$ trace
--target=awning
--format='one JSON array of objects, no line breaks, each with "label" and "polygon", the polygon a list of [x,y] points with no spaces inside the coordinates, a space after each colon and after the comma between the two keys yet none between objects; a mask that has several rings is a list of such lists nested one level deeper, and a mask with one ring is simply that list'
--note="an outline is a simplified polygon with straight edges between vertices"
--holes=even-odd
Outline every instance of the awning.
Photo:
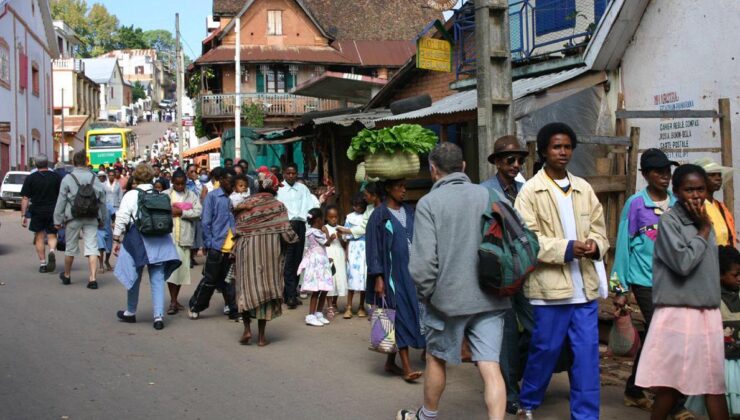
[{"label": "awning", "polygon": [[258,145],[279,145],[293,143],[304,140],[309,138],[305,136],[294,136],[296,137],[291,137],[278,140],[259,139],[254,141],[253,144]]},{"label": "awning", "polygon": [[220,137],[209,141],[187,150],[182,153],[182,156],[186,158],[211,152],[215,152],[220,151],[222,142]]},{"label": "awning", "polygon": [[[74,134],[78,133],[85,124],[90,117],[89,115],[69,115],[64,117],[64,132]],[[61,133],[62,131],[62,116],[54,116],[54,132]]]},{"label": "awning", "polygon": [[350,126],[357,122],[363,125],[367,128],[374,128],[376,120],[390,116],[391,114],[390,110],[383,108],[379,108],[377,109],[372,109],[365,112],[348,114],[317,118],[313,119],[314,125],[334,124],[346,127]]},{"label": "awning", "polygon": [[[251,63],[304,63],[327,64],[352,64],[351,60],[334,48],[327,46],[284,46],[270,45],[262,46],[252,45],[241,47],[240,56],[242,62]],[[222,63],[233,64],[235,56],[235,47],[221,45],[210,50],[195,60],[196,65]]]},{"label": "awning", "polygon": [[301,84],[294,89],[292,93],[305,96],[345,101],[358,104],[366,104],[382,87],[389,82],[385,79],[377,78],[355,74],[334,72],[328,71]]}]

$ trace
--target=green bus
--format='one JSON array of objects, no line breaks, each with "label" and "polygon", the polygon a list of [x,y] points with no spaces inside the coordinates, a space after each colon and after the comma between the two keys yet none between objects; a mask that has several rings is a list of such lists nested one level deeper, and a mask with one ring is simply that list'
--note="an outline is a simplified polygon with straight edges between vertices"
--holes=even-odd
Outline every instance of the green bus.
[{"label": "green bus", "polygon": [[111,128],[95,128],[87,131],[85,142],[88,162],[96,168],[102,164],[108,166],[112,165],[117,162],[122,162],[127,159],[136,158],[137,142],[135,133],[130,128]]}]

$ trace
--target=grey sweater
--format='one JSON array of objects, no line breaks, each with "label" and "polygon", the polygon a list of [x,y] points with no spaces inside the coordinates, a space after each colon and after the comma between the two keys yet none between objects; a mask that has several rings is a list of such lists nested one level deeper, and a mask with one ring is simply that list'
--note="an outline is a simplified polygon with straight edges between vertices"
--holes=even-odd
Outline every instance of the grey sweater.
[{"label": "grey sweater", "polygon": [[94,188],[99,201],[99,205],[97,221],[93,218],[85,221],[91,223],[101,222],[106,219],[105,214],[107,210],[105,203],[106,194],[103,185],[89,169],[85,167],[75,167],[72,173],[64,177],[61,182],[59,194],[55,208],[54,215],[54,221],[55,225],[61,225],[73,219],[71,209],[73,201],[78,191],[78,187],[71,175],[72,174],[76,177],[80,185],[89,184],[92,178]]},{"label": "grey sweater", "polygon": [[653,280],[652,299],[655,306],[674,306],[700,308],[718,308],[721,300],[718,252],[714,233],[711,229],[708,241],[698,235],[698,229],[682,204],[678,203],[662,216],[660,220],[653,259]]},{"label": "grey sweater", "polygon": [[430,192],[419,201],[416,207],[414,233],[409,265],[409,270],[416,284],[419,298],[447,316],[469,315],[510,308],[509,298],[497,298],[481,291],[478,281],[478,249],[482,241],[482,215],[489,204],[489,191],[484,187],[471,183],[469,178],[463,173],[453,173],[437,181]]}]

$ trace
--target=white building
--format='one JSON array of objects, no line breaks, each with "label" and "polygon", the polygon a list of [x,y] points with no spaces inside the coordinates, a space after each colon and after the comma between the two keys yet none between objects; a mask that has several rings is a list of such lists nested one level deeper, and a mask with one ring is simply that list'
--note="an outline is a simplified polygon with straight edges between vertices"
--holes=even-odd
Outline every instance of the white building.
[{"label": "white building", "polygon": [[123,72],[124,79],[128,81],[133,85],[137,81],[141,83],[148,95],[156,104],[164,98],[164,74],[162,62],[157,59],[157,51],[153,49],[130,49],[126,50],[113,50],[99,57],[116,58]]},{"label": "white building", "polygon": [[115,58],[96,58],[82,60],[84,64],[84,71],[86,76],[99,85],[100,89],[99,98],[99,112],[98,119],[104,120],[121,121],[125,121],[128,110],[132,102],[130,86],[125,83],[122,71]]},{"label": "white building", "polygon": [[12,169],[28,169],[29,161],[34,154],[44,153],[55,160],[52,115],[52,69],[51,58],[59,56],[48,0],[0,0],[0,124],[5,132],[0,132],[0,176]]}]

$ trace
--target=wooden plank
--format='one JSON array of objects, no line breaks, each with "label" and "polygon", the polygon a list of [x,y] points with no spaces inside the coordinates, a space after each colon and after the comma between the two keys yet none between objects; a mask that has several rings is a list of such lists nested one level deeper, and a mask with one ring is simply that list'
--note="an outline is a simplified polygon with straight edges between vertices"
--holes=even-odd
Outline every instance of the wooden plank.
[{"label": "wooden plank", "polygon": [[[702,148],[669,148],[659,149],[664,152],[669,153],[687,152],[704,153],[721,153],[722,149],[715,147],[706,147]],[[639,152],[642,153],[649,149],[639,149]]]},{"label": "wooden plank", "polygon": [[[732,136],[731,119],[730,100],[722,97],[719,101],[719,111],[721,115],[720,120],[721,155],[722,165],[728,167],[733,167],[732,150]],[[734,213],[734,191],[733,180],[731,177],[726,183],[723,190],[723,197],[725,205]]]},{"label": "wooden plank", "polygon": [[719,118],[720,116],[718,112],[714,110],[666,110],[662,111],[658,110],[645,110],[639,111],[620,110],[616,111],[616,118],[629,119],[678,118]]},{"label": "wooden plank", "polygon": [[630,145],[630,138],[625,136],[578,136],[578,142],[584,144],[595,144],[616,146],[619,145],[626,146]]},{"label": "wooden plank", "polygon": [[638,166],[637,162],[639,149],[640,135],[640,127],[632,127],[630,131],[630,150],[627,170],[628,180],[626,191],[626,196],[630,196],[634,194],[636,189],[636,178],[638,170]]},{"label": "wooden plank", "polygon": [[621,192],[626,191],[627,175],[608,175],[604,176],[593,176],[584,178],[589,182],[596,193]]}]

